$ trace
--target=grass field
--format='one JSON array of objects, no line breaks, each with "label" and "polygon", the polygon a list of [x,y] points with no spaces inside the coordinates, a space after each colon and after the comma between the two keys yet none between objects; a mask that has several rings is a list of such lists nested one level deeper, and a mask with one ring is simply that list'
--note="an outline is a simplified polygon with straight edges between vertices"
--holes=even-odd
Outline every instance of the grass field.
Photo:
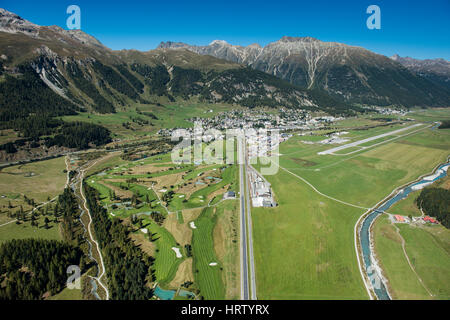
[{"label": "grass field", "polygon": [[33,207],[25,201],[25,196],[29,199],[33,199],[36,204],[44,202],[62,193],[66,182],[65,163],[64,157],[54,159],[26,164],[13,166],[5,168],[0,171],[0,225],[14,220],[8,216],[8,212],[14,213],[19,212],[21,205],[25,213]]},{"label": "grass field", "polygon": [[[279,206],[271,209],[252,209],[257,280],[258,299],[368,299],[359,271],[354,246],[354,226],[359,216],[366,211],[342,204],[320,195],[298,178],[281,169],[276,175],[266,177],[272,185]],[[450,153],[450,131],[425,129],[411,135],[347,156],[317,155],[317,152],[331,148],[318,144],[304,144],[298,136],[293,137],[280,146],[280,165],[305,179],[322,193],[348,203],[367,208],[372,206],[385,197],[395,188],[431,171],[436,165],[444,161]],[[403,127],[396,125],[365,130],[348,130],[352,141],[363,139]]]},{"label": "grass field", "polygon": [[[394,299],[450,299],[450,231],[441,226],[427,226],[397,225],[400,235],[389,221],[385,215],[376,221],[374,232],[377,256],[380,261],[385,274],[389,282],[389,287]],[[415,270],[424,283],[425,287],[420,283],[417,276],[412,270],[407,261],[404,253],[401,247],[401,240],[400,236],[404,238],[406,252]],[[427,289],[431,292],[432,296],[428,293]]]},{"label": "grass field", "polygon": [[152,233],[152,242],[154,242],[156,246],[155,260],[155,264],[154,266],[155,270],[156,280],[163,286],[171,281],[175,275],[178,268],[178,265],[182,262],[183,258],[177,258],[175,252],[170,248],[175,247],[182,249],[177,245],[173,235],[164,228],[159,226],[155,223],[151,221],[150,225],[146,225],[147,230]]},{"label": "grass field", "polygon": [[225,299],[232,299],[236,300],[240,299],[240,263],[239,236],[238,232],[239,228],[239,220],[237,214],[239,207],[239,202],[236,200],[228,200],[220,204],[217,209],[219,212],[213,235],[215,252],[223,267],[222,278],[225,285]]},{"label": "grass field", "polygon": [[36,220],[40,226],[36,227],[31,226],[31,221],[27,221],[25,222],[21,221],[19,225],[14,222],[0,227],[0,243],[10,240],[15,239],[20,239],[37,238],[49,240],[62,240],[62,237],[59,231],[59,224],[55,224],[52,220],[48,225],[49,227],[48,229],[44,228],[44,216],[38,216],[40,217]]},{"label": "grass field", "polygon": [[417,110],[413,110],[413,112],[409,114],[408,113],[408,117],[421,121],[436,121],[449,120],[450,118],[450,114],[448,110],[448,108],[443,108],[441,109],[430,109],[422,110],[424,109]]},{"label": "grass field", "polygon": [[417,272],[432,293],[434,298],[439,299],[450,299],[450,231],[441,226],[427,226],[423,228],[413,228],[407,225],[400,225],[399,229],[406,242],[406,250],[411,261]]},{"label": "grass field", "polygon": [[5,130],[0,130],[0,145],[3,144],[14,141],[18,139],[18,133],[11,129],[3,129]]},{"label": "grass field", "polygon": [[426,129],[416,134],[395,141],[382,144],[372,149],[345,156],[338,156],[328,155],[318,156],[317,152],[329,148],[329,146],[313,145],[305,145],[293,137],[283,144],[280,151],[283,155],[280,159],[280,165],[301,176],[310,182],[322,192],[344,201],[369,208],[386,196],[396,187],[413,180],[425,173],[429,172],[438,164],[442,162],[447,158],[450,147],[450,130],[432,130]]},{"label": "grass field", "polygon": [[416,192],[411,192],[408,196],[408,197],[398,202],[391,207],[388,211],[393,214],[397,214],[405,216],[409,216],[410,215],[414,217],[416,216],[420,216],[422,214],[420,210],[415,203],[415,199],[419,196],[420,192],[421,191],[414,191]]},{"label": "grass field", "polygon": [[[397,225],[400,235],[395,231],[395,227],[391,225],[387,217],[383,216],[376,221],[374,236],[376,247],[376,252],[390,285],[390,291],[394,298],[401,299],[450,299],[450,231],[441,225],[437,226],[428,225],[424,226]],[[405,215],[420,216],[421,213],[414,201],[421,191],[417,191],[410,194],[407,198],[402,200],[389,209],[390,213]],[[401,248],[401,240],[400,236],[404,238],[406,251],[415,270],[433,296],[421,285],[416,275],[411,269]],[[444,187],[448,177],[436,182],[433,186]]]},{"label": "grass field", "polygon": [[252,208],[255,262],[257,281],[257,295],[259,299],[365,299],[366,295],[356,262],[356,255],[353,245],[353,226],[362,211],[357,209],[338,204],[318,195],[309,187],[285,171],[280,171],[277,175],[266,177],[272,185],[279,205],[272,209],[258,208]]},{"label": "grass field", "polygon": [[[159,129],[181,127],[192,127],[193,123],[186,120],[193,117],[214,117],[218,112],[230,110],[230,105],[214,104],[205,104],[194,101],[189,102],[169,103],[165,106],[147,105],[136,104],[125,110],[120,110],[113,114],[95,114],[83,113],[73,116],[66,116],[61,118],[66,121],[82,121],[99,124],[103,125],[112,131],[117,138],[127,139],[154,135]],[[139,125],[132,121],[137,118],[149,121],[149,125]],[[158,119],[154,119],[144,114],[139,114],[136,110],[136,108],[143,112],[152,112]],[[132,129],[128,129],[123,126],[122,123],[130,123]],[[239,108],[233,106],[234,110]]]},{"label": "grass field", "polygon": [[[218,259],[214,249],[214,245],[213,232],[217,219],[219,213],[217,208],[205,208],[200,215],[195,221],[196,228],[193,232],[192,241],[193,254],[194,258],[193,269],[195,280],[200,290],[200,294],[206,299],[225,299],[225,289],[222,277],[222,265]],[[209,265],[211,263],[216,263],[217,265],[213,266]]]},{"label": "grass field", "polygon": [[48,197],[53,198],[62,192],[66,181],[65,164],[65,158],[61,157],[54,159],[9,167],[5,168],[0,171],[0,205],[4,207],[10,201],[15,206],[22,205],[26,206],[23,200],[23,194],[29,198],[33,198],[38,203],[46,201]]},{"label": "grass field", "polygon": [[81,289],[74,289],[64,288],[62,291],[55,295],[48,298],[47,300],[83,300],[82,298],[82,294]]},{"label": "grass field", "polygon": [[402,242],[400,237],[386,215],[384,215],[377,219],[374,230],[375,246],[376,254],[385,275],[389,282],[388,287],[393,299],[431,299],[426,290],[421,284],[419,280],[409,265],[402,249]]}]

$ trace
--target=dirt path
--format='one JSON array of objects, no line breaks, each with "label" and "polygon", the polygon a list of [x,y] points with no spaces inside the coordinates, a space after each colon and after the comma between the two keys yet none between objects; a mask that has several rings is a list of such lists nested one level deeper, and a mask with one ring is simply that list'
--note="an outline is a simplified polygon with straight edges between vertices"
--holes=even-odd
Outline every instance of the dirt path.
[{"label": "dirt path", "polygon": [[[31,214],[38,209],[58,199],[59,195],[35,207],[29,212],[26,214],[27,216]],[[66,155],[65,159],[67,175],[66,182],[64,189],[68,187],[69,181],[68,157]],[[0,227],[2,227],[8,225],[17,221],[17,218],[6,223],[0,225]]]},{"label": "dirt path", "polygon": [[410,261],[409,257],[406,251],[405,244],[406,243],[400,232],[399,228],[394,224],[392,224],[396,230],[396,231],[402,242],[402,249],[405,257],[411,269],[414,273],[423,287],[428,293],[432,298],[433,296],[433,295],[429,289],[426,286],[421,278],[418,274]]},{"label": "dirt path", "polygon": [[88,215],[89,219],[89,222],[86,228],[88,232],[91,243],[94,243],[100,260],[98,264],[101,268],[101,274],[97,277],[93,277],[99,284],[104,290],[106,294],[106,300],[109,300],[109,292],[107,287],[103,283],[101,279],[105,274],[105,268],[103,259],[100,247],[98,243],[95,239],[93,235],[91,230],[92,218],[90,211],[87,205],[87,200],[84,193],[83,186],[83,181],[85,172],[91,168],[100,161],[102,160],[102,158],[95,161],[89,166],[83,169],[80,168],[79,178],[79,182],[80,186],[79,189],[81,197],[83,202],[82,204],[83,208]]}]

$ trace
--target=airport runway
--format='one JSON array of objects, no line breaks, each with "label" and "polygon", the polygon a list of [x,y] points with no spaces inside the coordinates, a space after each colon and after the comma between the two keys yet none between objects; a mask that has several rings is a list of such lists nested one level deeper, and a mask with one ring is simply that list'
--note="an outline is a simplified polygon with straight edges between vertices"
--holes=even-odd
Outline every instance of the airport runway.
[{"label": "airport runway", "polygon": [[368,142],[388,136],[393,135],[394,135],[403,131],[417,127],[423,125],[421,124],[415,124],[410,126],[396,130],[368,138],[354,142],[343,145],[329,149],[324,151],[318,152],[319,155],[333,154],[335,152],[362,144]]}]

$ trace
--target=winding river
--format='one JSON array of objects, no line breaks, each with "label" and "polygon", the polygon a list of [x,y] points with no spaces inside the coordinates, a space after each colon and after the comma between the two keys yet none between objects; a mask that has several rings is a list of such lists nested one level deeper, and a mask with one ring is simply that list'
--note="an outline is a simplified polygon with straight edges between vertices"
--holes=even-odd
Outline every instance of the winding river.
[{"label": "winding river", "polygon": [[381,300],[390,300],[391,298],[386,286],[385,280],[382,276],[381,269],[378,265],[373,252],[373,242],[371,238],[370,228],[377,217],[387,210],[397,202],[405,198],[412,192],[421,189],[446,176],[450,164],[449,160],[436,169],[433,174],[426,176],[402,189],[397,191],[394,195],[387,200],[383,202],[371,211],[364,219],[359,230],[360,245],[364,264],[364,270],[371,283],[371,286],[377,298]]}]

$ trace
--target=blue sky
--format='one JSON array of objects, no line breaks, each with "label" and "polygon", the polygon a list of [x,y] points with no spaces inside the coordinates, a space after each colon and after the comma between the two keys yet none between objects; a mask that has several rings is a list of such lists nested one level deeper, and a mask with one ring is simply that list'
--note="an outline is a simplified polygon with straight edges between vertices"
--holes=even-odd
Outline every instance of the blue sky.
[{"label": "blue sky", "polygon": [[[129,0],[125,1],[43,0],[37,1],[19,0],[1,0],[0,6],[40,25],[58,25],[66,29],[66,9],[68,5],[75,4],[81,8],[81,29],[94,36],[111,49],[136,49],[145,51],[153,49],[162,41],[179,41],[201,45],[207,44],[216,39],[221,39],[233,44],[246,45],[257,43],[264,45],[277,40],[283,36],[311,36],[324,41],[332,41],[361,46],[378,53],[390,56],[396,53],[402,56],[410,56],[416,58],[444,58],[450,61],[450,0],[407,1],[403,0],[347,0],[325,1],[321,0],[293,1],[278,0],[269,2],[261,0],[257,1],[233,0],[221,1],[183,1],[175,0],[157,1],[149,0],[143,1]],[[369,30],[366,26],[367,17],[366,8],[373,3],[381,8],[381,30]]]}]

